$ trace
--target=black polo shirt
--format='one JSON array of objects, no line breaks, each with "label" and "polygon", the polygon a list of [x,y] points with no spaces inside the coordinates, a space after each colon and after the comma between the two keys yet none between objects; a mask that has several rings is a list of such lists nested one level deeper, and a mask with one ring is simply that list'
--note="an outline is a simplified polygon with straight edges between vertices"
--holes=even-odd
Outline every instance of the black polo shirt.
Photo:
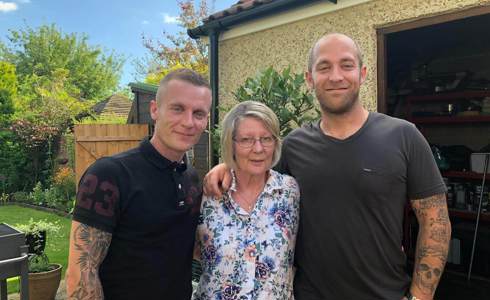
[{"label": "black polo shirt", "polygon": [[196,172],[184,163],[171,162],[159,154],[146,138],[139,147],[114,156],[99,159],[86,171],[80,181],[76,205],[73,215],[74,220],[113,234],[112,240],[106,257],[101,265],[99,273],[106,299],[190,299],[192,291],[191,282],[191,265],[195,234],[201,199],[201,189]]}]

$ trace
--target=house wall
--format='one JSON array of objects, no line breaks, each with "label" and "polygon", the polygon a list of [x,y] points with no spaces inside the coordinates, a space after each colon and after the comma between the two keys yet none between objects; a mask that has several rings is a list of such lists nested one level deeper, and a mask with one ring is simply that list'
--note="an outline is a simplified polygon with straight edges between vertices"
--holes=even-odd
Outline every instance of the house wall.
[{"label": "house wall", "polygon": [[306,70],[307,54],[312,44],[325,33],[336,32],[344,33],[354,38],[360,46],[365,64],[368,68],[368,77],[361,89],[360,98],[368,110],[375,111],[377,106],[377,80],[376,76],[377,50],[376,29],[382,27],[484,5],[490,5],[490,0],[374,0],[368,2],[360,1],[352,6],[275,27],[241,35],[220,41],[219,58],[220,102],[228,104],[233,103],[232,93],[249,77],[253,76],[259,71],[272,65],[279,70],[291,65],[293,71],[302,73]]}]

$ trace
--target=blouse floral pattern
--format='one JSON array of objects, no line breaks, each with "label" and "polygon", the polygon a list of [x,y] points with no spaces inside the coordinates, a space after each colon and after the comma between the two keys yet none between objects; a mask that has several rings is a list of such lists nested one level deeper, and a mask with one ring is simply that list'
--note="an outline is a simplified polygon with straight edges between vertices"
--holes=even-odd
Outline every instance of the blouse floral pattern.
[{"label": "blouse floral pattern", "polygon": [[210,299],[217,300],[293,299],[293,270],[294,248],[299,220],[299,188],[296,180],[292,177],[270,170],[270,176],[252,211],[249,213],[237,204],[231,195],[231,191],[235,190],[235,177],[233,172],[233,182],[229,192],[224,195],[222,200],[204,196],[201,208],[201,215],[197,229],[196,247],[200,250],[202,273],[199,284],[193,295],[193,299],[198,300]]}]

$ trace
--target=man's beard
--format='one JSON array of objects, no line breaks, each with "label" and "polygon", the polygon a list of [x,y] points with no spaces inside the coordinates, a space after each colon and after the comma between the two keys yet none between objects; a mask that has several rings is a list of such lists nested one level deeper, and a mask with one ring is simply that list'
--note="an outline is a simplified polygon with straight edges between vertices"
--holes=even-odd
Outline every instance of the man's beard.
[{"label": "man's beard", "polygon": [[351,111],[353,107],[356,103],[358,100],[359,95],[359,91],[356,92],[350,95],[346,95],[346,101],[339,107],[331,107],[326,104],[328,103],[327,96],[324,94],[322,95],[316,92],[315,93],[320,106],[321,110],[325,113],[336,115],[342,115]]}]

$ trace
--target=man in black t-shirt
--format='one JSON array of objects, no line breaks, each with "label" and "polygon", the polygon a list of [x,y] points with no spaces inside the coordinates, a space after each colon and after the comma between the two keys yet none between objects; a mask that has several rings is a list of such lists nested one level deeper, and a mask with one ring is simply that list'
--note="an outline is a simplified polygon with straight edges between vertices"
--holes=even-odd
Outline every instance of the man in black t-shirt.
[{"label": "man in black t-shirt", "polygon": [[[301,194],[300,223],[296,246],[295,260],[297,267],[294,285],[295,300],[386,300],[411,299],[432,300],[446,262],[451,228],[449,220],[445,196],[446,189],[426,141],[413,124],[378,113],[370,113],[363,107],[359,99],[359,90],[366,78],[366,71],[358,45],[350,38],[341,34],[328,34],[318,40],[311,49],[306,77],[308,85],[315,93],[322,112],[321,120],[294,131],[285,138],[278,170],[294,176],[299,183]],[[406,259],[402,247],[402,233],[403,211],[408,198],[419,223],[419,231],[412,280],[405,272]],[[212,170],[205,178],[205,191],[218,197],[228,187],[231,177],[226,166],[221,165]]]},{"label": "man in black t-shirt", "polygon": [[189,69],[181,69],[168,74],[160,83],[155,100],[150,103],[150,114],[155,123],[155,130],[152,138],[143,140],[139,147],[113,156],[100,159],[90,166],[80,180],[73,217],[70,241],[69,264],[66,278],[68,299],[163,299],[188,300],[191,295],[191,266],[195,232],[200,205],[201,191],[196,172],[186,164],[184,153],[196,144],[207,124],[211,101],[211,94],[207,80]]}]

